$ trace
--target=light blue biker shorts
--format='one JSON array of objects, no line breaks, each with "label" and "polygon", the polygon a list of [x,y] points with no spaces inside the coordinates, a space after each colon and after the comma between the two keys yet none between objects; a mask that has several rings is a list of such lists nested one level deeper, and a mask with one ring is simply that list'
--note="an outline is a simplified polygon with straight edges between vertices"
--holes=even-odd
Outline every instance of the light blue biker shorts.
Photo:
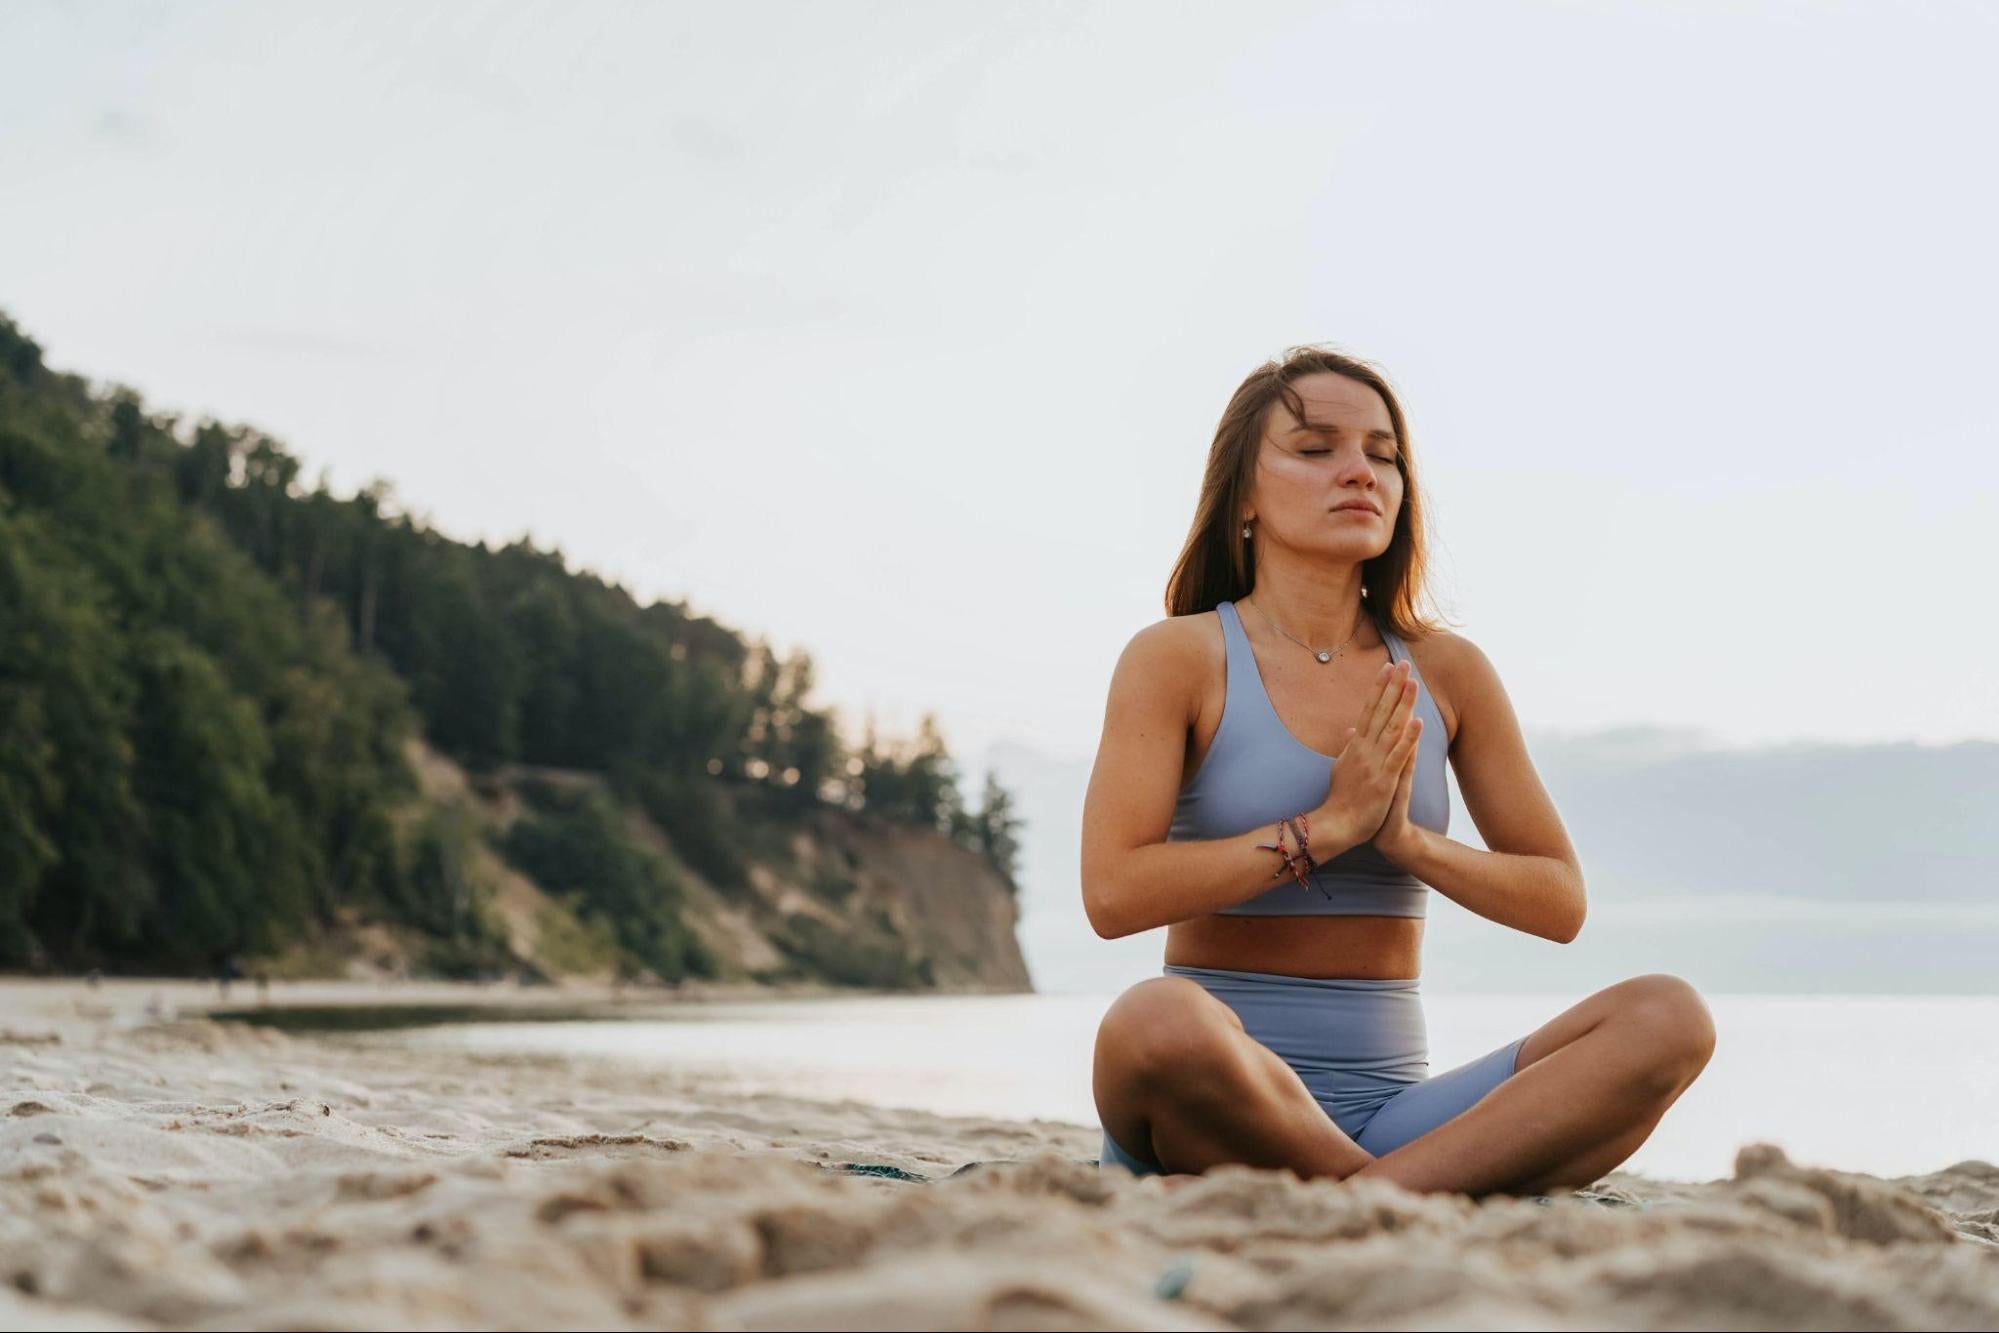
[{"label": "light blue biker shorts", "polygon": [[[1460,1114],[1515,1072],[1525,1036],[1432,1078],[1429,1074],[1427,1032],[1417,979],[1307,978],[1277,974],[1166,964],[1164,974],[1189,977],[1232,1008],[1243,1023],[1248,1035],[1276,1053],[1293,1069],[1336,1125],[1368,1153],[1380,1157]],[[1104,1131],[1099,1168],[1117,1165],[1139,1175],[1164,1173],[1160,1164],[1128,1151]]]}]

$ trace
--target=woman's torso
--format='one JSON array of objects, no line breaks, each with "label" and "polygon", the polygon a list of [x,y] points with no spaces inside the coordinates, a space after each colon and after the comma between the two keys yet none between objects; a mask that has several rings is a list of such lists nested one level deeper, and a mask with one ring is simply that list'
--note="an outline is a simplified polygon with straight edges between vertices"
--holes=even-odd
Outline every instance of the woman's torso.
[{"label": "woman's torso", "polygon": [[[1315,977],[1412,978],[1420,975],[1422,916],[1358,915],[1246,915],[1210,914],[1168,927],[1164,959],[1169,964]],[[1317,663],[1306,649],[1272,633],[1254,606],[1239,609],[1234,629],[1253,656],[1253,666],[1232,692],[1245,715],[1229,725],[1244,729],[1258,695],[1269,704],[1252,744],[1293,750],[1273,758],[1297,759],[1296,746],[1325,755],[1336,753],[1378,686],[1376,672],[1396,655],[1371,619],[1364,617],[1359,637],[1329,664]],[[1226,626],[1222,609],[1199,617],[1210,648],[1210,665],[1195,723],[1189,729],[1182,773],[1182,798],[1212,751],[1230,699]],[[1424,669],[1423,655],[1398,640],[1446,733],[1441,737],[1424,734],[1423,746],[1441,745],[1432,763],[1440,766],[1456,731],[1456,715],[1448,700],[1431,688],[1435,673]],[[1441,767],[1437,767],[1431,782],[1441,791]],[[1324,797],[1323,786],[1307,805]]]}]

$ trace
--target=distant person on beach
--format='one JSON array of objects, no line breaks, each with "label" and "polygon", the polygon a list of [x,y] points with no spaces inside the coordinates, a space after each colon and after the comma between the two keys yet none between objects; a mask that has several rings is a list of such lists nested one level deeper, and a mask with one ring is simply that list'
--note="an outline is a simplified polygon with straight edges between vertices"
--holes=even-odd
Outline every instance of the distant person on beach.
[{"label": "distant person on beach", "polygon": [[[1100,1162],[1140,1173],[1196,1174],[1226,1162],[1292,1170],[1302,1177],[1379,1177],[1419,1191],[1525,1195],[1591,1184],[1628,1159],[1710,1060],[1716,1033],[1702,997],[1681,977],[1649,973],[1600,990],[1519,1039],[1432,1076],[1419,983],[1424,919],[1433,890],[1498,925],[1567,944],[1582,930],[1587,904],[1582,866],[1532,763],[1506,690],[1482,650],[1417,613],[1427,589],[1424,508],[1404,413],[1384,374],[1337,351],[1300,347],[1254,371],[1233,394],[1213,438],[1192,528],[1166,588],[1167,617],[1134,634],[1116,666],[1084,812],[1081,885],[1090,922],[1107,939],[1166,926],[1163,975],[1134,984],[1108,1008],[1097,1036],[1092,1081],[1104,1135]],[[1446,757],[1487,851],[1450,839]]]},{"label": "distant person on beach", "polygon": [[234,955],[229,955],[220,960],[217,966],[216,978],[220,1003],[228,1003],[232,983],[243,975],[243,966],[240,958]]}]

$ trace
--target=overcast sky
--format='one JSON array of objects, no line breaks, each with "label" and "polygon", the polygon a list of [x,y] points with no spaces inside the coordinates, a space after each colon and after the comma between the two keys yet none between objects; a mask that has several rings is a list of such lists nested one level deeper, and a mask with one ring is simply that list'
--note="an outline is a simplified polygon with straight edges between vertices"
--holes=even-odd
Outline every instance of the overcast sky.
[{"label": "overcast sky", "polygon": [[1111,665],[1130,634],[1157,617],[1217,415],[1239,379],[1290,343],[1322,340],[1381,363],[1403,391],[1437,525],[1441,603],[1496,664],[1529,727],[1570,732],[1637,723],[1700,729],[1719,742],[1999,738],[1991,580],[1999,565],[1999,188],[1991,167],[1999,9],[1988,5],[1216,5],[1190,16],[1153,5],[15,4],[0,7],[0,306],[44,344],[53,365],[139,387],[157,407],[250,422],[280,437],[344,492],[377,475],[452,535],[552,542],[577,561],[816,658],[824,703],[907,730],[930,708],[961,755],[1003,739],[1074,757],[1093,750]]}]

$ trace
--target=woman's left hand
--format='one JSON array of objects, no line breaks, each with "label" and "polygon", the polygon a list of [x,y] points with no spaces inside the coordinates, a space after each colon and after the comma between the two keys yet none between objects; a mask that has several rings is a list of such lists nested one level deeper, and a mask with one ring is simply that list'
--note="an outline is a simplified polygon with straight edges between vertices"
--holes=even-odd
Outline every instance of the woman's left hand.
[{"label": "woman's left hand", "polygon": [[1420,835],[1420,831],[1409,819],[1408,810],[1413,784],[1413,778],[1423,738],[1419,735],[1411,747],[1399,781],[1382,824],[1371,840],[1376,850],[1393,860]]}]

